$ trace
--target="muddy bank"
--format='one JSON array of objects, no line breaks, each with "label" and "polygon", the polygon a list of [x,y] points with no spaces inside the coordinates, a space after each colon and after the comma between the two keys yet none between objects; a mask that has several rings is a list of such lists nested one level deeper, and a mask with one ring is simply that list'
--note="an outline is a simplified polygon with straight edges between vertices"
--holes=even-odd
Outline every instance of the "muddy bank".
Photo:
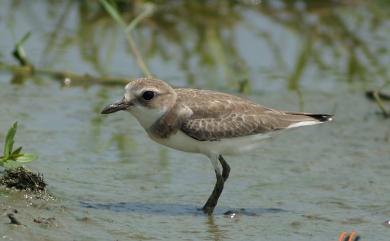
[{"label": "muddy bank", "polygon": [[39,173],[35,173],[23,167],[21,167],[14,169],[4,170],[3,174],[0,178],[0,185],[9,188],[13,188],[19,190],[26,190],[35,192],[38,191],[45,191],[47,186],[44,180],[43,175]]},{"label": "muddy bank", "polygon": [[[44,217],[40,216],[45,212],[34,213],[37,207],[45,207],[50,200],[54,200],[53,196],[47,192],[47,185],[42,174],[40,173],[35,173],[23,167],[20,167],[15,169],[7,169],[0,172],[0,195],[5,196],[4,203],[0,203],[0,212],[3,213],[1,220],[2,220],[4,224],[15,225],[28,226],[32,224],[42,225],[46,227],[57,226],[56,218],[54,216],[50,216],[50,210],[46,210],[49,217]],[[6,200],[14,200],[10,202]]]}]

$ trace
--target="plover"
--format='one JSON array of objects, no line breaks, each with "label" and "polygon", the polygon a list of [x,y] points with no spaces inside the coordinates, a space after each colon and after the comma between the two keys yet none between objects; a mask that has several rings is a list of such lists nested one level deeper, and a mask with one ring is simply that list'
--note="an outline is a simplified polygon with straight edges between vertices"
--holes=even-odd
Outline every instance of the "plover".
[{"label": "plover", "polygon": [[202,209],[206,214],[212,214],[222,191],[225,183],[229,176],[230,168],[223,156],[244,153],[257,148],[262,140],[269,137],[273,134],[287,129],[324,123],[332,120],[332,115],[282,111],[264,107],[249,100],[229,94],[208,90],[184,88],[173,88],[164,81],[151,78],[139,78],[126,85],[124,97],[119,101],[109,105],[102,110],[101,114],[108,114],[120,111],[128,111],[135,117],[151,139],[161,144],[180,151],[205,154],[210,160],[216,173],[216,183],[212,192]]}]

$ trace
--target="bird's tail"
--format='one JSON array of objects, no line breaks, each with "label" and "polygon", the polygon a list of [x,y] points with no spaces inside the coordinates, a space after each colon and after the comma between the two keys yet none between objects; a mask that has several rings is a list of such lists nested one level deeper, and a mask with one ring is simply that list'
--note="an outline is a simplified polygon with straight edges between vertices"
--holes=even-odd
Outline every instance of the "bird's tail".
[{"label": "bird's tail", "polygon": [[333,119],[333,115],[327,114],[314,114],[306,113],[302,113],[302,115],[308,116],[314,119],[319,121],[320,122],[325,122],[332,121]]},{"label": "bird's tail", "polygon": [[327,114],[316,114],[300,112],[285,112],[291,119],[291,124],[286,128],[291,128],[303,126],[320,124],[321,123],[328,122],[333,120],[333,115]]}]

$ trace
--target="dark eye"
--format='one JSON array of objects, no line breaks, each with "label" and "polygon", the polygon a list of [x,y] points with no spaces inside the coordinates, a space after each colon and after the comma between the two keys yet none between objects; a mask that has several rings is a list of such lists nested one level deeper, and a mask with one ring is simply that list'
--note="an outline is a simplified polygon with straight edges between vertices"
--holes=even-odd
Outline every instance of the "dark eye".
[{"label": "dark eye", "polygon": [[142,98],[145,100],[151,100],[154,96],[155,95],[153,91],[145,91],[144,93],[143,91]]}]

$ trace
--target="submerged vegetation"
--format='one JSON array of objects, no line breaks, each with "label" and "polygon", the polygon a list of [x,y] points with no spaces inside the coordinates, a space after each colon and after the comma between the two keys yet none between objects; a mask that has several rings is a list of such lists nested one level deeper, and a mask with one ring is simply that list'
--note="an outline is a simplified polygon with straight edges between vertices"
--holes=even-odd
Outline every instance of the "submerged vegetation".
[{"label": "submerged vegetation", "polygon": [[[51,20],[48,29],[39,34],[29,30],[26,34],[10,29],[22,38],[14,44],[13,56],[18,64],[14,64],[7,57],[6,53],[0,54],[0,68],[13,73],[12,83],[20,83],[37,75],[47,76],[68,86],[75,85],[123,85],[135,77],[152,75],[180,85],[201,86],[207,82],[208,86],[226,85],[240,93],[249,93],[255,89],[262,89],[264,81],[282,83],[289,89],[296,92],[299,98],[299,105],[303,110],[304,96],[302,89],[306,86],[327,86],[345,84],[352,86],[358,84],[371,89],[390,81],[387,26],[390,6],[386,1],[351,0],[327,1],[252,0],[230,1],[163,1],[159,0],[145,1],[99,0],[101,1],[43,1],[47,12],[45,16]],[[78,73],[76,64],[68,63],[66,69],[62,62],[75,47],[83,61],[91,67],[88,73]],[[25,11],[28,1],[17,1],[8,6],[8,12],[24,12],[27,17],[39,21],[42,13],[34,11]],[[27,52],[36,51],[22,45],[28,45],[27,40],[41,38],[43,34],[46,41],[40,46],[41,51],[32,58],[27,58]],[[5,18],[9,27],[18,20],[14,14]],[[169,66],[170,71],[155,65],[156,60],[162,60]],[[386,113],[379,96],[375,101],[382,112]],[[262,56],[258,61],[253,61],[254,54]],[[285,39],[296,39],[295,43],[291,40],[287,46]],[[250,47],[244,48],[248,41],[252,43]],[[326,79],[327,83],[321,82],[317,79]],[[283,35],[278,34],[278,30],[283,30]]]},{"label": "submerged vegetation", "polygon": [[[10,13],[17,11],[23,12],[26,17],[38,21],[42,20],[41,15],[50,19],[50,24],[41,34],[29,31],[27,35],[11,29],[18,36],[23,36],[14,46],[13,56],[19,64],[13,64],[7,57],[6,53],[0,54],[0,69],[11,71],[15,76],[10,80],[14,83],[20,83],[37,75],[43,75],[67,85],[123,85],[139,75],[148,76],[153,75],[171,82],[194,86],[204,85],[213,86],[225,84],[239,92],[249,93],[255,89],[262,89],[264,81],[282,83],[290,90],[296,91],[302,109],[304,102],[302,90],[305,86],[328,86],[346,83],[351,86],[358,84],[371,88],[382,85],[390,79],[388,51],[388,34],[387,27],[390,2],[377,0],[373,1],[364,0],[314,1],[307,0],[295,1],[286,0],[194,1],[165,1],[157,0],[145,1],[101,0],[99,1],[44,1],[43,6],[46,12],[26,11],[29,1],[16,1],[4,8]],[[76,64],[68,63],[66,69],[62,62],[73,48],[77,50],[83,61],[91,67],[88,73],[78,73]],[[24,51],[19,51],[28,39],[42,37],[47,40],[40,47],[41,51],[34,54],[34,58],[28,59]],[[19,20],[12,14],[4,18],[10,27]],[[170,66],[170,71],[155,65],[156,60],[162,60]],[[253,55],[261,55],[260,61],[253,61]],[[285,39],[296,39],[292,41],[287,46]],[[248,41],[252,43],[250,47],[244,48]],[[382,110],[379,97],[376,101]],[[317,79],[326,79],[327,83],[321,82]],[[283,30],[283,35],[278,34],[279,30]]]},{"label": "submerged vegetation", "polygon": [[385,118],[390,118],[390,109],[389,111],[383,102],[386,101],[390,101],[390,94],[384,92],[385,87],[389,85],[390,85],[390,80],[386,82],[385,83],[385,84],[379,88],[375,90],[372,90],[366,91],[366,97],[370,99],[371,100],[375,101],[382,114]]},{"label": "submerged vegetation", "polygon": [[141,54],[138,49],[135,42],[132,37],[131,32],[142,19],[152,15],[154,9],[154,5],[146,3],[144,6],[144,10],[133,20],[127,25],[125,21],[121,16],[116,6],[115,2],[112,1],[110,2],[106,0],[100,0],[100,2],[113,19],[123,28],[128,43],[133,55],[137,62],[145,77],[146,76],[150,76],[152,75],[150,71],[144,61]]},{"label": "submerged vegetation", "polygon": [[[253,88],[263,78],[274,80],[285,80],[287,87],[293,90],[299,89],[306,78],[315,83],[316,76],[311,74],[310,68],[320,75],[329,74],[351,83],[357,81],[383,83],[389,79],[388,61],[386,61],[388,52],[385,28],[388,14],[388,1],[291,1],[287,0],[269,1],[244,0],[240,1],[119,1],[47,1],[48,17],[52,20],[51,29],[47,33],[49,37],[43,48],[41,60],[31,59],[34,68],[31,73],[45,73],[63,80],[68,78],[76,84],[80,81],[84,84],[101,84],[118,83],[117,78],[111,78],[112,68],[131,79],[139,74],[166,77],[151,63],[157,58],[172,63],[189,85],[195,85],[204,80],[217,83],[223,80],[240,89],[243,81],[249,80]],[[54,71],[53,69],[73,46],[77,46],[82,59],[91,66],[95,73],[87,74],[77,74],[73,71],[66,70]],[[251,57],[241,49],[247,38],[236,33],[243,30],[251,32],[259,42],[265,45],[266,49],[250,46],[254,53],[264,55],[264,61],[257,63],[251,61]],[[116,57],[114,53],[118,48],[128,50],[123,53],[133,55],[133,64],[130,57],[127,69],[118,69],[115,63]],[[23,11],[27,1],[18,1],[10,4],[8,12]],[[288,46],[292,52],[282,50],[286,48],[284,38],[294,38],[299,37],[299,42],[292,46]],[[17,72],[23,70],[4,61],[0,61],[0,67]],[[281,36],[271,29],[282,29],[290,34]],[[39,19],[34,11],[25,12],[32,19]],[[16,21],[14,16],[7,17],[8,22]],[[138,63],[141,68],[135,68],[134,63]],[[97,81],[87,81],[87,77]],[[76,13],[77,18],[71,18]]]}]

